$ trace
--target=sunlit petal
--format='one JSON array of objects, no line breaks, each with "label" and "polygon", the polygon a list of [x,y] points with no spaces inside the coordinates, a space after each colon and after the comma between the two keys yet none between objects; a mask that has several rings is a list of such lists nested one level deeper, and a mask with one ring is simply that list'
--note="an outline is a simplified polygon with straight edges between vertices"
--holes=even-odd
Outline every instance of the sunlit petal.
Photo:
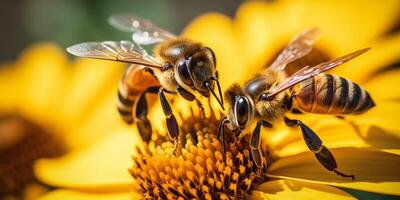
[{"label": "sunlit petal", "polygon": [[266,66],[268,63],[290,39],[295,34],[299,33],[297,27],[301,19],[299,18],[302,8],[297,2],[279,1],[268,2],[262,1],[249,1],[242,4],[237,11],[235,19],[235,30],[237,34],[239,45],[242,50],[240,55],[246,59],[246,66],[239,69],[248,76],[258,70]]},{"label": "sunlit petal", "polygon": [[1,95],[0,102],[0,108],[4,111],[15,111],[18,106],[20,103],[22,98],[21,95],[22,92],[18,92],[24,86],[23,82],[19,79],[17,79],[17,73],[13,65],[9,64],[3,64],[0,68],[0,97]]},{"label": "sunlit petal", "polygon": [[[102,96],[104,97],[97,99],[98,103],[90,110],[85,118],[81,120],[80,125],[73,127],[65,138],[67,145],[71,148],[75,148],[83,146],[92,142],[96,139],[107,134],[114,133],[114,131],[119,129],[122,127],[127,127],[127,125],[122,119],[119,115],[117,109],[117,105],[116,90],[106,90]],[[129,127],[133,130],[135,128]]]},{"label": "sunlit petal", "polygon": [[269,181],[258,186],[252,195],[252,199],[269,199],[273,200],[286,199],[314,199],[318,196],[318,199],[356,199],[346,192],[337,188],[329,186],[303,182],[288,180],[275,180],[273,181]]},{"label": "sunlit petal", "polygon": [[226,88],[234,82],[238,81],[243,77],[244,73],[240,70],[246,67],[243,63],[240,53],[241,52],[237,45],[237,41],[235,37],[232,20],[223,15],[215,13],[212,13],[204,15],[195,18],[185,29],[183,35],[196,41],[200,41],[205,45],[210,47],[216,55],[217,65],[217,70],[219,71],[222,88]]},{"label": "sunlit petal", "polygon": [[33,116],[37,119],[44,118],[43,120],[49,119],[49,116],[58,116],[60,109],[60,103],[65,95],[66,84],[67,84],[69,74],[69,70],[67,67],[67,59],[62,49],[51,43],[39,43],[29,47],[22,53],[15,66],[18,71],[14,78],[16,79],[18,84],[12,93],[19,93],[21,97],[14,100],[20,103],[18,103],[19,108],[26,114]]},{"label": "sunlit petal", "polygon": [[[102,99],[106,91],[112,90],[117,91],[118,82],[121,76],[124,66],[123,64],[109,61],[90,59],[77,59],[74,65],[74,70],[69,89],[65,92],[68,94],[63,101],[62,108],[62,112],[70,118],[64,119],[69,123],[81,123],[81,120],[88,114],[87,112],[94,108],[97,103]],[[72,126],[76,124],[71,124]]]},{"label": "sunlit petal", "polygon": [[[329,118],[322,123],[315,123],[310,125],[319,136],[325,145],[330,148],[353,147],[379,149],[393,149],[400,148],[400,136],[399,131],[385,129],[385,127],[378,124],[372,125],[362,123],[358,125],[357,121],[346,121],[339,119],[326,117]],[[285,138],[282,142],[281,148],[277,151],[279,156],[286,156],[308,151],[309,151],[302,136],[300,129],[293,129],[290,137]]]},{"label": "sunlit petal", "polygon": [[60,189],[48,193],[40,198],[38,199],[41,200],[93,200],[106,200],[110,199],[117,200],[137,200],[142,198],[139,194],[135,193],[128,192],[124,193],[88,193],[76,191],[61,189]]},{"label": "sunlit petal", "polygon": [[363,85],[368,92],[374,97],[384,100],[399,100],[400,98],[400,83],[399,79],[400,75],[400,70],[398,69],[394,69],[381,74],[379,74],[373,77],[364,84]]},{"label": "sunlit petal", "polygon": [[128,130],[115,131],[117,132],[97,142],[88,148],[71,152],[59,159],[47,159],[39,160],[35,166],[35,173],[40,181],[50,185],[68,188],[76,188],[97,191],[119,191],[131,188],[133,180],[127,170],[132,164],[130,157],[133,153],[134,147],[140,140],[137,135]]},{"label": "sunlit petal", "polygon": [[367,112],[363,114],[359,115],[353,115],[347,116],[348,119],[354,121],[358,125],[372,125],[393,131],[393,133],[400,135],[400,125],[399,127],[400,119],[398,116],[400,108],[400,103],[392,101],[375,101],[376,106]]},{"label": "sunlit petal", "polygon": [[384,69],[384,68],[394,64],[400,60],[400,33],[397,33],[386,38],[383,38],[378,41],[374,41],[370,43],[365,44],[361,46],[353,46],[351,50],[341,54],[344,54],[354,50],[366,47],[373,47],[369,51],[348,63],[334,69],[332,72],[342,76],[350,79],[355,82],[361,84],[366,83],[371,79],[368,79],[378,71]]},{"label": "sunlit petal", "polygon": [[343,54],[366,45],[366,42],[370,41],[377,37],[395,25],[398,21],[400,5],[400,2],[395,0],[387,1],[384,3],[377,1],[368,1],[368,2],[360,0],[352,1],[341,0],[337,1],[319,1],[305,0],[300,3],[304,6],[303,18],[301,23],[307,27],[312,26],[317,26],[322,30],[323,34],[321,41],[325,46],[329,46],[330,49],[335,49],[335,52]]},{"label": "sunlit petal", "polygon": [[347,148],[343,149],[332,149],[331,152],[335,157],[340,171],[350,174],[354,174],[357,178],[352,182],[351,179],[340,177],[328,171],[322,167],[314,157],[312,153],[308,152],[280,159],[271,165],[269,172],[270,176],[311,182],[325,184],[360,190],[387,194],[400,195],[400,191],[398,189],[400,186],[400,174],[398,167],[400,164],[400,156],[398,155],[380,151],[365,150],[352,148]]}]

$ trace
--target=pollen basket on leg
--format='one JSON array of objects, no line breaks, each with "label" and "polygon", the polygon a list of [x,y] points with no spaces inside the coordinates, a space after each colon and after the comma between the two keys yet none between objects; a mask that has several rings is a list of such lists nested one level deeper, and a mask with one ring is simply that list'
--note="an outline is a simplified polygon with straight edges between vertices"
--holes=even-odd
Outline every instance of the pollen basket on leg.
[{"label": "pollen basket on leg", "polygon": [[[179,115],[182,119],[180,125],[180,132],[178,146],[174,154],[174,144],[162,135],[157,140],[136,149],[138,153],[133,158],[133,167],[129,170],[131,174],[135,179],[136,190],[142,193],[146,199],[243,199],[250,194],[255,187],[266,180],[265,174],[266,168],[259,169],[253,161],[250,150],[249,139],[249,134],[239,139],[234,144],[232,134],[227,129],[225,141],[226,149],[225,154],[221,142],[217,138],[217,134],[219,121],[213,112],[207,118],[202,118],[201,114],[192,110],[191,115],[187,116]],[[266,162],[269,159],[264,157],[262,162]],[[266,151],[263,155],[269,155]]]}]

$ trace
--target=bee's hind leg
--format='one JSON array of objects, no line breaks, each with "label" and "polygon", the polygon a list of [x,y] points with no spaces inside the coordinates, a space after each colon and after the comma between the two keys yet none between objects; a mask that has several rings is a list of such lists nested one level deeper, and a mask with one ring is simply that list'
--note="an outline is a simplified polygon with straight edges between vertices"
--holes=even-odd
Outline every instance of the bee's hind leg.
[{"label": "bee's hind leg", "polygon": [[174,140],[174,153],[176,152],[178,144],[179,128],[177,121],[173,113],[170,105],[164,94],[165,92],[169,93],[164,88],[160,88],[158,91],[159,96],[161,104],[164,114],[166,118],[167,127],[168,131],[168,135],[171,140]]},{"label": "bee's hind leg", "polygon": [[152,133],[152,129],[150,121],[147,119],[148,107],[147,101],[146,98],[146,93],[156,93],[159,89],[159,87],[149,87],[139,95],[138,99],[135,103],[134,108],[134,115],[135,121],[142,139],[147,143],[151,140]]},{"label": "bee's hind leg", "polygon": [[261,126],[271,128],[272,126],[273,125],[264,120],[259,120],[257,123],[257,124],[251,135],[250,140],[250,147],[253,160],[257,167],[257,168],[262,169],[263,167],[263,157],[262,152],[260,148],[261,139],[260,134]]},{"label": "bee's hind leg", "polygon": [[314,153],[317,159],[327,170],[335,172],[338,175],[344,177],[349,177],[353,180],[355,179],[355,175],[348,175],[341,172],[337,170],[337,164],[335,159],[331,152],[323,145],[321,140],[317,134],[314,131],[304,124],[299,120],[293,120],[286,117],[284,119],[287,126],[299,126],[301,129],[303,136],[305,142],[310,151]]}]

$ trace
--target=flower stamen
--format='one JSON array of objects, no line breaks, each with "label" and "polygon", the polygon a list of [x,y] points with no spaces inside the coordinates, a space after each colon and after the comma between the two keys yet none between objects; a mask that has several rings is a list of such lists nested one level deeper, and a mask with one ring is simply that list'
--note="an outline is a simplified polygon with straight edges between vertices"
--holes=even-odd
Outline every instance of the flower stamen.
[{"label": "flower stamen", "polygon": [[[223,199],[244,199],[259,184],[266,181],[267,177],[265,176],[266,168],[258,169],[251,156],[249,142],[249,135],[243,132],[244,136],[239,138],[234,142],[234,133],[229,132],[225,142],[227,146],[225,154],[221,143],[216,136],[218,129],[219,120],[217,120],[215,113],[211,112],[210,117],[202,118],[200,113],[194,113],[192,109],[191,115],[187,117],[182,116],[181,134],[179,138],[178,154],[173,154],[174,146],[167,138],[157,136],[158,140],[149,144],[144,144],[143,148],[137,147],[137,155],[133,156],[134,165],[129,171],[136,180],[135,184],[137,190],[143,194],[145,198],[152,199]],[[263,162],[270,161],[265,156]],[[263,155],[269,155],[267,152]]]}]

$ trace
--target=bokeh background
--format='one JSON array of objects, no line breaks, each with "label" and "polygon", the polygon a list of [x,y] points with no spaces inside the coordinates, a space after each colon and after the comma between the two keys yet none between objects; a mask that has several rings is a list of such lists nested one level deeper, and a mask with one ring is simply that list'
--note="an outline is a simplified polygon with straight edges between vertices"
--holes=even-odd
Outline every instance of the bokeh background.
[{"label": "bokeh background", "polygon": [[115,0],[111,1],[107,0],[17,0],[13,1],[0,1],[0,12],[2,16],[0,19],[0,23],[2,27],[0,33],[0,61],[15,59],[20,51],[29,44],[36,41],[52,41],[64,47],[83,41],[114,40],[127,39],[131,38],[129,34],[120,32],[109,26],[106,19],[112,14],[119,13],[134,13],[137,15],[150,20],[174,33],[180,33],[183,28],[187,24],[196,16],[205,12],[219,12],[233,17],[236,8],[240,5],[241,1],[237,0],[225,0],[221,1],[205,0],[200,1],[192,0]]}]

